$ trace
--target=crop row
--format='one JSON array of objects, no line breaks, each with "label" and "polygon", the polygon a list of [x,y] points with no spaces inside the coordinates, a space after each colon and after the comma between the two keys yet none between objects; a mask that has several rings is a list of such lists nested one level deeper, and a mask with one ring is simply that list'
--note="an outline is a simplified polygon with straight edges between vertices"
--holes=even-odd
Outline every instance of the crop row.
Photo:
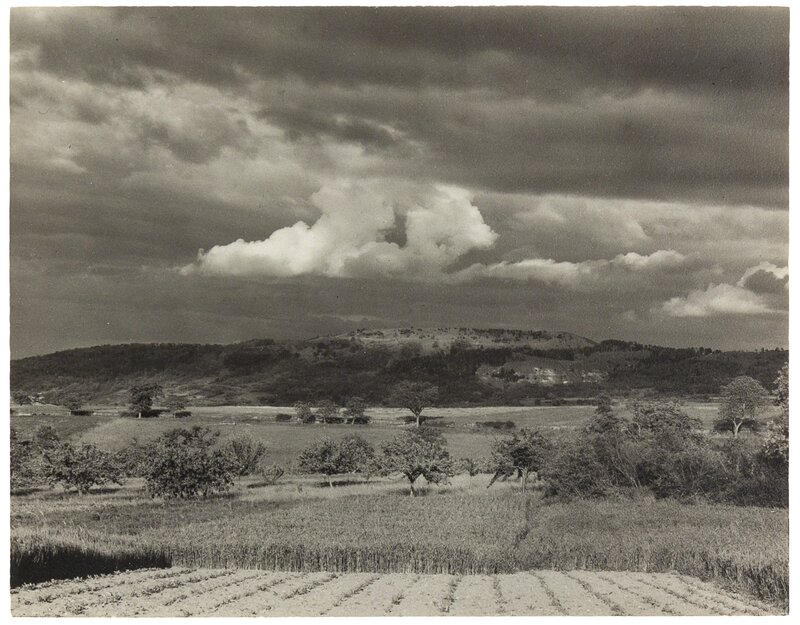
[{"label": "crop row", "polygon": [[777,612],[770,606],[744,598],[691,578],[670,574],[536,571],[504,575],[453,576],[449,575],[308,573],[298,574],[240,570],[197,570],[192,572],[184,571],[170,578],[136,576],[126,573],[108,576],[108,585],[114,592],[90,591],[76,598],[71,590],[59,595],[59,586],[40,589],[34,586],[12,597],[12,610],[15,616],[268,616],[461,615],[759,615]]}]

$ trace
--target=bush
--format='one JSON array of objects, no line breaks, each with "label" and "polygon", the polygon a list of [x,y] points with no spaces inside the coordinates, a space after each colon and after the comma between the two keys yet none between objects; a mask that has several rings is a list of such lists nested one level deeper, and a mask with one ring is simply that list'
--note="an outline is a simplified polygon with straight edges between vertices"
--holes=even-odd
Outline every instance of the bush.
[{"label": "bush", "polygon": [[284,468],[277,464],[269,464],[263,463],[259,465],[259,473],[266,484],[273,485],[283,476],[285,472]]},{"label": "bush", "polygon": [[278,413],[275,418],[276,423],[277,422],[288,422],[292,420],[294,418],[293,415],[285,413]]},{"label": "bush", "polygon": [[70,412],[71,416],[91,416],[94,412],[93,410],[85,409],[71,409]]},{"label": "bush", "polygon": [[115,462],[124,476],[131,477],[143,477],[147,472],[147,467],[151,457],[150,445],[141,445],[135,437],[130,444],[117,452]]},{"label": "bush", "polygon": [[185,410],[177,410],[173,412],[173,417],[176,418],[187,418],[192,416],[192,415],[191,411]]},{"label": "bush", "polygon": [[238,463],[228,454],[221,450],[210,449],[220,432],[212,433],[207,427],[194,426],[191,430],[183,428],[176,428],[161,435],[153,444],[151,450],[151,458],[147,467],[145,477],[147,491],[154,497],[158,496],[166,498],[194,498],[200,496],[204,498],[213,493],[227,492],[233,483],[233,479],[239,469]]},{"label": "bush", "polygon": [[255,473],[258,469],[262,458],[266,452],[266,446],[261,442],[254,439],[250,436],[244,436],[232,439],[224,447],[225,452],[228,453],[235,462],[237,466],[236,472],[238,476],[243,476]]},{"label": "bush", "polygon": [[517,427],[515,422],[511,420],[505,421],[486,421],[476,422],[476,426],[479,428],[486,428],[498,430],[509,430],[514,429]]},{"label": "bush", "polygon": [[83,444],[77,448],[68,443],[61,443],[57,446],[44,452],[47,465],[46,472],[46,477],[49,483],[54,484],[60,483],[67,489],[74,488],[83,494],[87,493],[92,486],[105,484],[110,482],[121,484],[122,472],[110,452],[101,450],[90,444]]}]

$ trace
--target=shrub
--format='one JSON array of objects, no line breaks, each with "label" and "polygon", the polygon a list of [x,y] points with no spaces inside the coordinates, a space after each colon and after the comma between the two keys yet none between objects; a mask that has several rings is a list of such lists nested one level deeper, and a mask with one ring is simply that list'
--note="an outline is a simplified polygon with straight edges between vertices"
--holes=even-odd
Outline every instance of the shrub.
[{"label": "shrub", "polygon": [[298,402],[294,405],[296,416],[300,422],[306,424],[314,423],[316,421],[316,417],[313,413],[311,406],[308,402]]},{"label": "shrub", "polygon": [[243,476],[253,474],[258,470],[260,462],[266,451],[266,446],[261,442],[254,439],[250,436],[243,436],[232,439],[225,445],[224,449],[231,457],[235,462],[237,466],[236,472],[238,476]]},{"label": "shrub", "polygon": [[87,409],[73,409],[75,410],[70,410],[71,417],[72,416],[91,416],[94,412],[93,410]]},{"label": "shrub", "polygon": [[284,468],[277,464],[269,464],[263,463],[259,465],[259,474],[267,485],[274,485],[283,476],[285,472]]},{"label": "shrub", "polygon": [[476,422],[476,426],[480,428],[486,428],[498,430],[510,430],[516,428],[516,423],[510,419],[506,421],[486,421]]},{"label": "shrub", "polygon": [[110,482],[121,484],[122,473],[113,456],[110,452],[101,450],[93,445],[83,443],[78,449],[68,443],[61,443],[56,446],[44,452],[46,463],[46,477],[49,483],[54,484],[60,483],[67,489],[74,488],[83,494],[87,493],[92,486],[105,484]]},{"label": "shrub", "polygon": [[177,410],[173,412],[174,419],[175,418],[187,418],[192,416],[192,412],[187,410]]},{"label": "shrub", "polygon": [[194,498],[200,496],[204,498],[213,493],[227,492],[232,484],[239,465],[230,455],[221,450],[210,449],[220,432],[212,433],[208,428],[195,426],[190,429],[176,428],[161,435],[153,444],[151,450],[151,459],[147,467],[145,477],[147,490],[153,497],[160,496],[166,498]]},{"label": "shrub", "polygon": [[131,443],[117,452],[115,462],[124,476],[131,477],[141,477],[145,475],[147,471],[147,467],[151,457],[150,445],[146,445],[139,443],[138,439],[134,438]]},{"label": "shrub", "polygon": [[276,423],[277,422],[288,422],[292,420],[294,418],[293,415],[285,413],[278,413],[275,418]]}]

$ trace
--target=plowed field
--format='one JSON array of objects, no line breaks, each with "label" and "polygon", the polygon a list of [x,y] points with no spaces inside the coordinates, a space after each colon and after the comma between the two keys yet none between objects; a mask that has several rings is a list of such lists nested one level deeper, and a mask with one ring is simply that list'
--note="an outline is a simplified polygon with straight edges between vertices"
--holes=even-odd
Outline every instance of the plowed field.
[{"label": "plowed field", "polygon": [[60,581],[20,587],[10,591],[13,616],[296,616],[575,615],[758,615],[779,613],[776,608],[685,575],[631,572],[535,571],[503,575],[444,575],[274,572],[255,570],[170,569],[142,570],[76,580]]}]

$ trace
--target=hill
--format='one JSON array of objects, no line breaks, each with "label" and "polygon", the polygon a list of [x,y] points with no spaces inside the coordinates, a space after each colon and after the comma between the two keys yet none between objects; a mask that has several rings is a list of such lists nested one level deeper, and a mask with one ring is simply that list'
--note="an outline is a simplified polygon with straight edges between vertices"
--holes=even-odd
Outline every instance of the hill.
[{"label": "hill", "polygon": [[452,328],[396,328],[376,330],[359,330],[347,334],[296,341],[255,340],[229,345],[171,344],[140,344],[96,346],[11,361],[11,390],[58,403],[65,395],[78,395],[90,403],[126,404],[127,389],[139,382],[158,381],[168,394],[182,395],[193,405],[254,404],[286,405],[303,400],[331,399],[343,403],[350,396],[361,396],[374,405],[385,402],[388,388],[402,380],[426,380],[440,387],[440,405],[515,405],[557,400],[564,397],[592,397],[603,391],[615,393],[646,392],[691,396],[716,394],[721,386],[737,375],[750,375],[769,388],[789,355],[787,351],[722,352],[704,348],[679,349],[619,341],[595,341],[565,332]]}]

